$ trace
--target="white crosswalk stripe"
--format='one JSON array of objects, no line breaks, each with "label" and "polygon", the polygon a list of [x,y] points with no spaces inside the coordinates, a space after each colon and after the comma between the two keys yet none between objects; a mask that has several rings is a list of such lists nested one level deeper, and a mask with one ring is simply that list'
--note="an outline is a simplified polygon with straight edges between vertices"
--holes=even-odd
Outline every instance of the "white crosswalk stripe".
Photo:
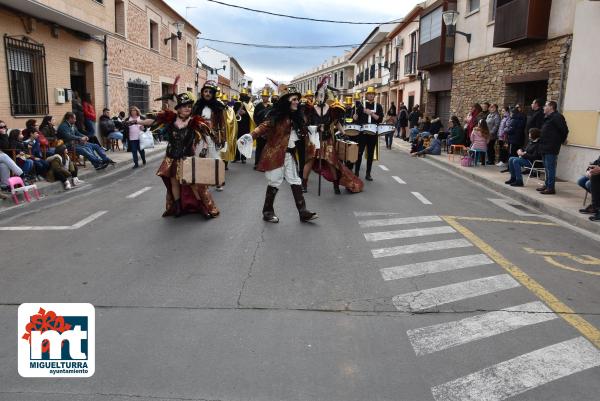
[{"label": "white crosswalk stripe", "polygon": [[414,224],[418,223],[439,222],[443,220],[438,216],[418,216],[416,217],[394,218],[369,220],[359,221],[359,226],[362,228],[378,227],[395,225]]},{"label": "white crosswalk stripe", "polygon": [[380,164],[378,165],[381,170],[385,171],[389,171],[389,167],[388,169],[385,165]]},{"label": "white crosswalk stripe", "polygon": [[357,217],[365,217],[386,216],[392,216],[399,215],[402,213],[392,212],[371,212],[355,211],[354,214]]},{"label": "white crosswalk stripe", "polygon": [[600,351],[582,336],[565,341],[531,352],[486,368],[482,370],[432,388],[433,397],[437,401],[501,401],[550,382],[588,369],[600,366]]},{"label": "white crosswalk stripe", "polygon": [[540,301],[536,301],[498,311],[491,312],[460,320],[411,330],[406,333],[417,355],[424,355],[493,336],[527,326],[552,320],[559,317]]},{"label": "white crosswalk stripe", "polygon": [[393,178],[397,183],[402,184],[406,184],[406,182],[399,177],[397,176],[392,176],[392,180]]},{"label": "white crosswalk stripe", "polygon": [[389,257],[399,255],[410,254],[458,248],[471,247],[471,243],[465,239],[456,239],[452,240],[438,241],[422,243],[375,249],[371,250],[373,257],[378,258]]},{"label": "white crosswalk stripe", "polygon": [[502,274],[494,276],[471,280],[443,286],[417,291],[395,296],[392,299],[394,306],[401,311],[419,311],[454,302],[513,288],[521,285],[508,274]]},{"label": "white crosswalk stripe", "polygon": [[405,265],[385,268],[380,269],[383,279],[387,281],[420,276],[435,273],[455,270],[483,265],[493,264],[493,261],[483,254],[472,255],[448,258]]},{"label": "white crosswalk stripe", "polygon": [[430,201],[424,196],[421,193],[417,192],[411,192],[420,202],[426,205],[430,205],[433,203]]},{"label": "white crosswalk stripe", "polygon": [[432,227],[411,229],[391,231],[367,233],[364,234],[365,238],[368,242],[373,242],[377,241],[393,239],[417,237],[440,234],[447,234],[456,232],[452,227],[448,226],[438,226],[436,227]]}]

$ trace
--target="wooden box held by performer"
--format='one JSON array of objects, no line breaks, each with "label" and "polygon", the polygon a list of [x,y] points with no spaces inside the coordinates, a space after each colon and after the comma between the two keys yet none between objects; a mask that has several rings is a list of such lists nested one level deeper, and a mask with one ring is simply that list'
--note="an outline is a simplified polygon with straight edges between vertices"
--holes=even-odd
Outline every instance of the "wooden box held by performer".
[{"label": "wooden box held by performer", "polygon": [[225,163],[220,159],[196,157],[189,157],[184,159],[181,177],[181,184],[200,184],[214,186],[222,186],[225,182]]},{"label": "wooden box held by performer", "polygon": [[340,140],[336,140],[336,150],[338,159],[352,163],[356,162],[358,158],[358,143],[352,141]]}]

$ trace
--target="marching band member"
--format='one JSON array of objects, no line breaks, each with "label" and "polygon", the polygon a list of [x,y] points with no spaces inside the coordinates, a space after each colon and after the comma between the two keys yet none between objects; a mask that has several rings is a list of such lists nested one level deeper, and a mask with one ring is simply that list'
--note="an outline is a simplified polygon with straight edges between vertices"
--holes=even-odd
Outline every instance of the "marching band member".
[{"label": "marching band member", "polygon": [[[237,110],[238,122],[238,138],[242,136],[251,132],[256,126],[254,122],[254,105],[251,101],[251,98],[246,88],[242,88],[239,98],[241,103],[239,109]],[[244,156],[240,154],[240,159],[244,165],[247,159]]]},{"label": "marching band member", "polygon": [[[257,104],[254,110],[254,121],[257,126],[261,124],[264,120],[267,112],[272,106],[269,100],[269,90],[266,88],[264,88],[261,93],[262,102]],[[266,142],[264,138],[260,137],[256,139],[256,143],[255,158],[254,170],[256,170],[264,147]]]},{"label": "marching band member", "polygon": [[[352,119],[362,125],[367,124],[377,124],[382,122],[383,114],[383,109],[381,105],[374,102],[376,92],[373,87],[368,87],[366,94],[366,101],[363,107],[358,107],[361,103],[357,104],[357,110]],[[358,138],[359,148],[358,159],[355,165],[355,174],[358,178],[360,170],[363,154],[366,146],[367,152],[367,156],[366,181],[372,181],[371,172],[375,149],[378,143],[378,134],[371,135],[361,132]]]},{"label": "marching band member", "polygon": [[[350,192],[354,193],[361,192],[363,187],[362,181],[356,177],[352,173],[337,156],[334,133],[338,131],[343,132],[342,122],[345,114],[345,107],[338,101],[333,99],[333,92],[327,88],[327,76],[318,84],[317,95],[317,103],[309,109],[308,124],[317,127],[320,139],[319,150],[312,141],[306,139],[306,163],[304,167],[302,185],[305,192],[311,170],[315,171],[333,184],[335,194],[341,194],[339,187],[340,183]],[[329,104],[330,98],[334,101]]]},{"label": "marching band member", "polygon": [[317,213],[307,210],[297,166],[294,157],[296,142],[304,130],[304,118],[299,110],[299,102],[301,94],[294,88],[282,84],[279,91],[281,96],[270,114],[269,118],[249,134],[245,135],[238,141],[239,145],[247,144],[260,136],[265,137],[267,141],[258,167],[258,171],[264,171],[268,183],[263,210],[263,220],[273,223],[278,223],[279,219],[274,212],[274,200],[280,186],[285,178],[290,185],[301,222],[308,222],[317,218]]},{"label": "marching band member", "polygon": [[224,104],[224,107],[226,135],[226,150],[221,152],[221,157],[225,164],[225,169],[228,170],[228,163],[235,160],[236,152],[237,131],[238,131],[235,112],[228,99],[227,94],[222,94],[220,101]]},{"label": "marching band member", "polygon": [[314,95],[313,93],[309,88],[305,93],[303,98],[306,103],[311,106],[314,105]]},{"label": "marching band member", "polygon": [[[194,156],[202,139],[206,145],[209,136],[213,135],[207,121],[197,115],[192,115],[192,107],[194,103],[193,95],[188,92],[176,96],[177,101],[174,112],[170,110],[159,112],[156,116],[156,120],[148,119],[137,122],[142,125],[165,124],[164,129],[168,142],[165,157],[156,174],[162,178],[167,190],[166,199],[166,209],[162,217],[171,216],[178,217],[184,213],[201,213],[207,218],[213,218],[219,216],[219,210],[208,190],[208,186],[199,184],[189,185],[180,184],[184,158]],[[219,140],[213,137],[211,141],[215,142]],[[207,148],[202,148],[205,153]]]}]

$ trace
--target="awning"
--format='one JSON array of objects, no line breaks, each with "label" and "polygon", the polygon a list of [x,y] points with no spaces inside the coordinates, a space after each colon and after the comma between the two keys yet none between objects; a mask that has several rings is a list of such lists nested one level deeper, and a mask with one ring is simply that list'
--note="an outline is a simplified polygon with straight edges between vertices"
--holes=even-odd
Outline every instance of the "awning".
[{"label": "awning", "polygon": [[37,18],[55,23],[61,26],[93,36],[101,36],[111,34],[108,31],[84,21],[73,17],[39,2],[32,0],[1,0],[0,3],[19,12],[30,15]]}]

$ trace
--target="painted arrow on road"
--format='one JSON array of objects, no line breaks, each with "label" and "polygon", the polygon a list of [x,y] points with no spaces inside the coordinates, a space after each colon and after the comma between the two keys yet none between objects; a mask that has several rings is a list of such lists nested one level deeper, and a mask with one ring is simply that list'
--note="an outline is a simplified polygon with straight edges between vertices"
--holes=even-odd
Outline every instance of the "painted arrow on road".
[{"label": "painted arrow on road", "polygon": [[0,227],[0,231],[49,231],[72,230],[76,230],[86,225],[100,217],[109,211],[99,211],[89,216],[70,226],[22,226],[4,227]]}]

